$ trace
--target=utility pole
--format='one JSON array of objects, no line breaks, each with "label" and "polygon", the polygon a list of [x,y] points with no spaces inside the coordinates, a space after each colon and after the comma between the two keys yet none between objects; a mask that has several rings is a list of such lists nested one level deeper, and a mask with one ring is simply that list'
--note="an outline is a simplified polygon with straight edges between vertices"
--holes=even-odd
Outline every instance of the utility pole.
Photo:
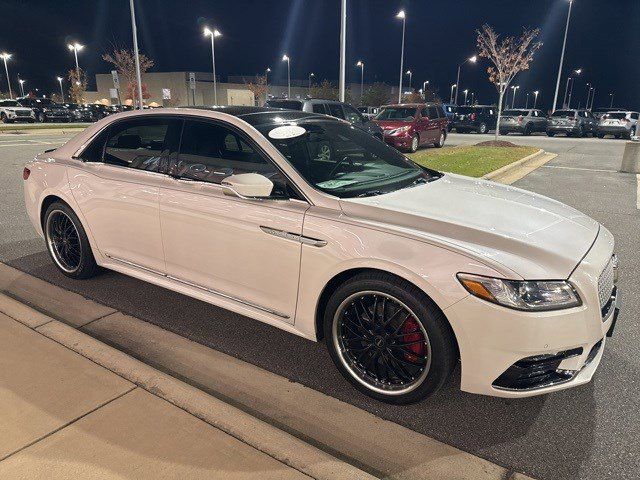
[{"label": "utility pole", "polygon": [[141,75],[137,34],[136,22],[135,17],[135,9],[134,0],[130,0],[130,8],[132,28],[134,48],[135,62],[136,69],[137,87],[139,102],[139,109],[142,110],[143,108],[143,100],[141,79]]},{"label": "utility pole", "polygon": [[557,107],[557,102],[559,90],[564,58],[566,46],[571,14],[573,0],[569,0],[569,7],[566,24],[563,45],[560,61],[559,67],[554,98],[553,107],[553,111],[555,111]]},{"label": "utility pole", "polygon": [[339,73],[340,77],[339,82],[339,96],[341,102],[345,102],[345,90],[346,68],[346,38],[347,0],[342,0],[341,5],[341,24],[340,47],[340,66]]}]

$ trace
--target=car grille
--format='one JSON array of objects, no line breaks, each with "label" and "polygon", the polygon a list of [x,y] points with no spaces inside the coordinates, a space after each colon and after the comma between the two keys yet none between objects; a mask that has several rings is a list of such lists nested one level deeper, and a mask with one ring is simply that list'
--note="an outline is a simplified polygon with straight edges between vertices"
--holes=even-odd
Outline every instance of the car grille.
[{"label": "car grille", "polygon": [[611,258],[600,275],[598,281],[598,293],[600,308],[604,310],[611,298],[614,287],[614,283],[615,271],[614,273],[615,261],[613,256]]}]

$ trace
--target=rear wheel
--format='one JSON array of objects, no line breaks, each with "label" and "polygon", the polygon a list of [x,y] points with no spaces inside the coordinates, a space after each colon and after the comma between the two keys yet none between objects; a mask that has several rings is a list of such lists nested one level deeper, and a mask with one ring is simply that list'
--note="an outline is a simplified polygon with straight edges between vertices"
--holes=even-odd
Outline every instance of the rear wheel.
[{"label": "rear wheel", "polygon": [[483,122],[479,125],[478,129],[478,133],[482,134],[486,134],[488,130],[487,124]]},{"label": "rear wheel", "polygon": [[0,118],[3,123],[9,123],[9,121],[6,114],[3,111],[0,115]]},{"label": "rear wheel", "polygon": [[79,279],[89,278],[95,275],[98,269],[86,234],[78,218],[71,208],[60,202],[55,202],[48,207],[44,217],[43,228],[48,251],[58,269],[68,277]]},{"label": "rear wheel", "polygon": [[528,126],[525,126],[523,133],[524,136],[530,136],[532,132],[532,128],[531,125],[526,125]]},{"label": "rear wheel", "polygon": [[457,358],[457,352],[452,332],[443,314],[422,291],[402,280],[384,273],[369,272],[357,275],[343,284],[330,297],[324,315],[324,326],[325,340],[332,359],[343,376],[359,391],[380,401],[397,404],[407,404],[420,401],[440,388],[454,368]]},{"label": "rear wheel", "polygon": [[555,136],[555,132],[549,131],[547,131],[547,136],[549,137],[553,137]]},{"label": "rear wheel", "polygon": [[446,139],[446,133],[444,130],[440,132],[440,135],[438,141],[433,145],[437,148],[441,148],[444,146]]},{"label": "rear wheel", "polygon": [[602,139],[603,138],[606,136],[602,133],[597,133],[596,135],[597,137]]},{"label": "rear wheel", "polygon": [[619,139],[621,138],[621,135],[620,134],[616,134],[615,133],[614,138]]},{"label": "rear wheel", "polygon": [[419,146],[419,138],[417,134],[412,137],[410,148],[410,151],[413,153],[417,151]]}]

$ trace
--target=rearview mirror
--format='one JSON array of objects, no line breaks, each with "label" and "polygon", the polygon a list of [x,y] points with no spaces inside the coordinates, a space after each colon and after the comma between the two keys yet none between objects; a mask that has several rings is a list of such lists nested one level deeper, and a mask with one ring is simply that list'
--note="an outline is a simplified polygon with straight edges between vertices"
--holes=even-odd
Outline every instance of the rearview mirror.
[{"label": "rearview mirror", "polygon": [[234,196],[244,199],[255,199],[266,198],[270,196],[273,189],[273,185],[272,181],[262,175],[255,173],[246,173],[228,176],[221,182],[221,186],[225,195]]}]

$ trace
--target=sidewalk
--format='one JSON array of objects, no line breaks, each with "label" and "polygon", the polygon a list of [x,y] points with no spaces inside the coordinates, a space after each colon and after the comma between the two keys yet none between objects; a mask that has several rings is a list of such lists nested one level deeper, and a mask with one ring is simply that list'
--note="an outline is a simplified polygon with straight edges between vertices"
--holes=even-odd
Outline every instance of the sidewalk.
[{"label": "sidewalk", "polygon": [[287,479],[308,478],[307,476],[193,416],[7,316],[0,313],[0,411],[4,412],[0,424],[0,478],[12,479],[95,478],[173,478],[178,479],[245,478],[270,478]]}]

